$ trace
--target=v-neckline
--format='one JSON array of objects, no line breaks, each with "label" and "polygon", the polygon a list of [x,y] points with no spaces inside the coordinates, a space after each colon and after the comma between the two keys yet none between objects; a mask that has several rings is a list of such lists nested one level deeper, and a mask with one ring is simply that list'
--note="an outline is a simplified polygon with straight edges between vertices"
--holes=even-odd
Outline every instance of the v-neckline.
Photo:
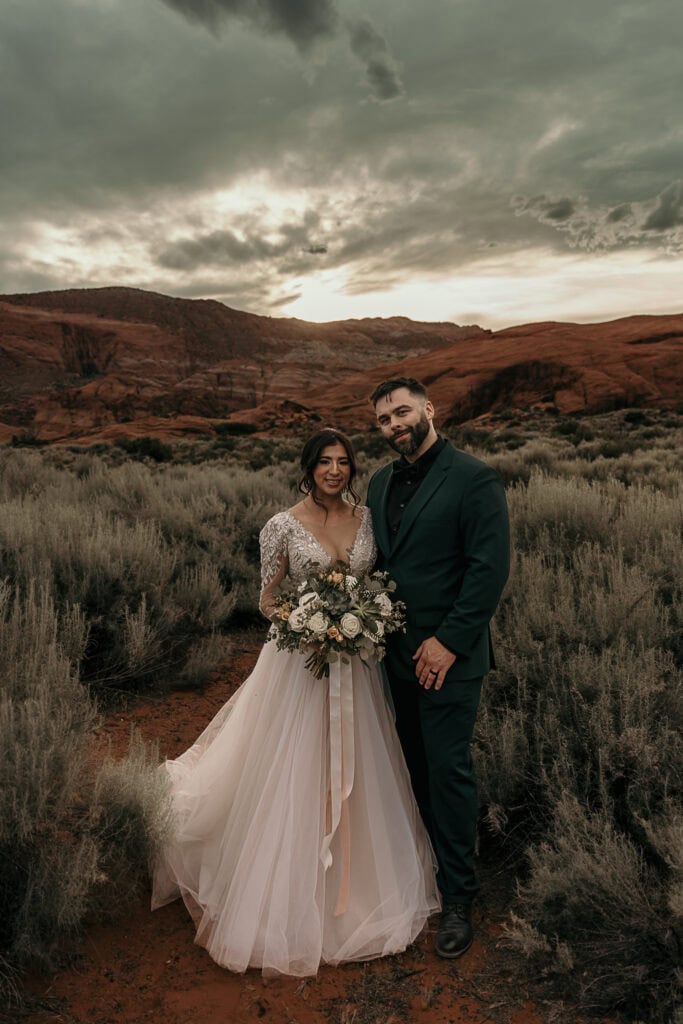
[{"label": "v-neckline", "polygon": [[285,510],[285,514],[296,523],[307,536],[312,539],[322,552],[334,562],[340,561],[349,566],[364,522],[366,511],[362,508],[360,519],[352,545],[347,549],[349,556],[348,563],[343,559],[339,559],[327,549],[313,533],[306,527],[302,521],[289,510]]}]

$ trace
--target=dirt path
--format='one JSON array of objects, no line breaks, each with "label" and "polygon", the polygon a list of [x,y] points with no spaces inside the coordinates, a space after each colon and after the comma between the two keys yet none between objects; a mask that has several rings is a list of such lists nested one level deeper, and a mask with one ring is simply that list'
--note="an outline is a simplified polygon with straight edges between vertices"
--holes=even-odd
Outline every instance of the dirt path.
[{"label": "dirt path", "polygon": [[[249,1024],[260,1021],[271,1024],[389,1024],[429,1022],[434,1024],[544,1024],[558,1019],[558,1005],[531,1004],[521,972],[500,943],[502,910],[494,905],[495,893],[478,904],[475,916],[478,935],[471,950],[458,962],[442,961],[432,952],[435,922],[406,953],[364,964],[321,968],[317,978],[264,980],[256,970],[238,976],[216,966],[205,951],[194,944],[192,923],[180,901],[151,914],[147,900],[134,905],[118,923],[90,927],[72,966],[47,977],[35,976],[27,979],[27,989],[34,1001],[31,1012],[17,1013],[15,1020],[29,1024]],[[162,756],[173,757],[185,749],[253,667],[262,639],[261,634],[241,633],[234,636],[231,661],[203,694],[179,693],[108,716],[99,735],[110,740],[114,751],[125,751],[131,724],[137,725],[147,739],[158,739]],[[564,1021],[579,1019],[563,1013]]]}]

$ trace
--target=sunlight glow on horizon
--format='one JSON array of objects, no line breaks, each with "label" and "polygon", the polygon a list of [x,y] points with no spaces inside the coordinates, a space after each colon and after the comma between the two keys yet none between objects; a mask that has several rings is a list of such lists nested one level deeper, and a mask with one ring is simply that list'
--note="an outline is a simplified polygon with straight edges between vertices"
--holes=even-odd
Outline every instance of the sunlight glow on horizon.
[{"label": "sunlight glow on horizon", "polygon": [[635,315],[671,315],[683,312],[683,295],[679,286],[683,275],[683,260],[645,260],[636,252],[599,255],[540,253],[528,251],[502,261],[494,258],[480,261],[440,279],[409,280],[380,291],[350,294],[344,272],[321,272],[294,283],[301,295],[276,313],[317,322],[352,318],[405,316],[415,320],[475,324],[494,330],[526,323],[549,321],[600,322]]},{"label": "sunlight glow on horizon", "polygon": [[[276,230],[284,218],[304,217],[311,197],[297,190],[276,190],[264,175],[230,188],[199,194],[184,206],[173,224],[166,199],[144,209],[124,210],[114,231],[93,214],[59,224],[35,221],[24,247],[25,260],[37,268],[47,265],[60,268],[61,287],[97,287],[122,285],[193,298],[212,298],[252,313],[322,322],[370,317],[406,317],[417,321],[474,324],[493,330],[526,323],[547,321],[600,322],[632,315],[663,315],[683,312],[683,257],[655,256],[636,250],[602,253],[532,248],[513,252],[492,250],[489,254],[441,275],[388,271],[384,288],[381,274],[365,256],[338,267],[324,265],[334,260],[334,242],[320,257],[312,256],[309,270],[300,264],[288,273],[276,274],[254,259],[250,262],[229,262],[210,268],[161,269],[155,261],[156,246],[173,244],[188,236],[190,226],[200,224],[241,234],[243,219],[257,215],[262,231]],[[250,293],[247,286],[257,280],[258,289]],[[324,221],[316,226],[324,238]]]}]

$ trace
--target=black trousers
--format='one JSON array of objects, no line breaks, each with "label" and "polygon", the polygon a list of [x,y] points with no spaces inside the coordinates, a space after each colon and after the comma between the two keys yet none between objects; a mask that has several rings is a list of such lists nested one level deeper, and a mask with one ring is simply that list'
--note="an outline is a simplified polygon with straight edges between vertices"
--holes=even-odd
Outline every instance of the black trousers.
[{"label": "black trousers", "polygon": [[433,844],[438,864],[437,882],[445,905],[452,903],[471,903],[479,888],[473,865],[478,813],[476,777],[471,752],[471,742],[481,693],[482,679],[447,681],[439,691],[423,689],[415,679],[393,678],[389,677],[396,714],[396,725],[419,808]]}]

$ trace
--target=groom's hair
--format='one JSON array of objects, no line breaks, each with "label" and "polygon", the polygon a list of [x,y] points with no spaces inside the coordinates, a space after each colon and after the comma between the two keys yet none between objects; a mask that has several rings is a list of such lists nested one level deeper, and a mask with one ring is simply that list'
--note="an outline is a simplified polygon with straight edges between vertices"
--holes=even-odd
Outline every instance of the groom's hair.
[{"label": "groom's hair", "polygon": [[414,378],[404,377],[383,381],[375,388],[370,397],[370,402],[375,406],[380,399],[386,396],[401,388],[405,388],[412,394],[424,399],[428,398],[425,386]]}]

